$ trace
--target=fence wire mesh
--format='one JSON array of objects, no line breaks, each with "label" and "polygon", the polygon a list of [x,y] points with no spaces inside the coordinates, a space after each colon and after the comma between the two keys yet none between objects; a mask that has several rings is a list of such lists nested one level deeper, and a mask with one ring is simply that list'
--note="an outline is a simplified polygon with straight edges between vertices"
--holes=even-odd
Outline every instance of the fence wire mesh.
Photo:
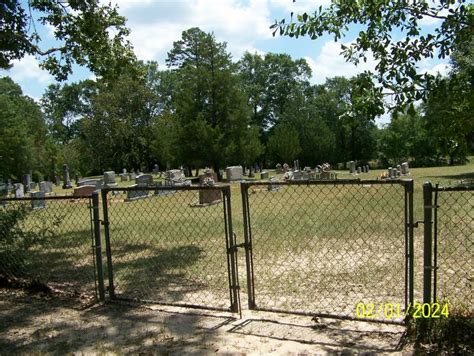
[{"label": "fence wire mesh", "polygon": [[[274,184],[270,186],[258,185],[248,185],[249,233],[251,237],[251,264],[256,308],[297,312],[356,317],[355,307],[359,303],[372,303],[377,307],[387,303],[398,304],[404,310],[407,277],[406,242],[406,194],[404,185],[395,183],[389,184],[366,183],[313,185],[304,183],[299,185]],[[375,318],[385,319],[383,313]]]},{"label": "fence wire mesh", "polygon": [[[115,297],[157,302],[166,304],[187,305],[223,309],[228,309],[230,305],[229,274],[227,255],[227,231],[224,207],[225,202],[222,190],[217,188],[198,191],[184,186],[171,190],[162,189],[154,191],[149,189],[137,190],[115,189],[107,194],[107,209],[113,277],[113,290]],[[199,204],[201,194],[209,194],[214,203]]]},{"label": "fence wire mesh", "polygon": [[437,209],[435,244],[434,258],[435,272],[434,299],[441,301],[447,299],[451,307],[461,310],[469,310],[474,313],[473,285],[474,281],[474,189],[468,190],[446,190],[440,188],[435,192]]},{"label": "fence wire mesh", "polygon": [[93,295],[96,291],[95,284],[95,271],[93,249],[93,237],[91,227],[91,203],[89,198],[56,197],[46,197],[41,199],[7,199],[0,201],[0,273],[7,277],[15,277],[40,282],[68,292],[79,292]]}]

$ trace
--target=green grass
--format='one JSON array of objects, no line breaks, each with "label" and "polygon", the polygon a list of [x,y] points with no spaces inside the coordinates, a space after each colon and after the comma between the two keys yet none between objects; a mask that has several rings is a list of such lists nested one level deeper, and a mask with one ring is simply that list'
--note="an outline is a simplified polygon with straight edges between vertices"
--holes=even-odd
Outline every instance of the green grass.
[{"label": "green grass", "polygon": [[[285,187],[277,192],[267,192],[265,186],[251,187],[249,196],[252,229],[256,303],[261,307],[336,314],[352,316],[357,302],[404,303],[404,189],[397,185],[359,185],[354,186],[322,186]],[[226,249],[222,204],[199,208],[191,206],[198,200],[198,191],[186,191],[164,196],[156,196],[128,203],[125,193],[109,197],[110,232],[115,290],[120,296],[172,303],[196,304],[224,308],[229,307]],[[29,270],[46,280],[85,290],[94,288],[94,283],[88,200],[81,203],[66,201],[47,201],[47,209],[32,211],[25,226],[32,230],[51,225],[51,237],[47,243],[30,250]],[[472,221],[473,201],[469,198],[440,217],[450,226],[451,235],[440,242],[440,276],[449,276],[449,280],[438,279],[443,291],[453,290],[463,298],[473,289],[465,284],[472,278]],[[455,183],[460,179],[472,178],[474,162],[464,166],[411,169],[412,177],[415,181],[415,220],[422,219],[422,184],[427,180],[444,185]],[[244,239],[240,184],[231,184],[233,229],[240,244]],[[415,282],[416,298],[422,298],[422,227],[415,230]],[[244,249],[239,249],[239,274],[242,296],[245,301],[246,285]],[[359,175],[360,179],[377,179],[383,171],[373,170],[367,174]],[[453,221],[455,209],[465,214],[462,221]],[[347,172],[339,172],[338,179],[351,178]],[[55,188],[56,195],[73,192]],[[119,187],[129,186],[134,182],[118,182]],[[452,249],[458,243],[463,249]]]}]

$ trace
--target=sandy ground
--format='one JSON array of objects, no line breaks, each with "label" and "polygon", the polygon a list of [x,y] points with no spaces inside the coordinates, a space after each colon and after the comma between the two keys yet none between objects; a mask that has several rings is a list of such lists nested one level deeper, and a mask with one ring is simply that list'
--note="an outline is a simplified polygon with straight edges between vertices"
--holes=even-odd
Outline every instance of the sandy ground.
[{"label": "sandy ground", "polygon": [[308,317],[270,313],[244,311],[241,320],[239,315],[219,312],[152,305],[126,304],[122,303],[92,304],[87,298],[78,296],[73,298],[62,295],[37,292],[29,293],[24,290],[2,288],[0,292],[0,354],[23,353],[125,353],[162,354],[207,354],[211,353],[228,354],[322,354],[330,353],[349,354],[401,353],[411,351],[410,346],[405,345],[404,326],[320,318],[317,322]]}]

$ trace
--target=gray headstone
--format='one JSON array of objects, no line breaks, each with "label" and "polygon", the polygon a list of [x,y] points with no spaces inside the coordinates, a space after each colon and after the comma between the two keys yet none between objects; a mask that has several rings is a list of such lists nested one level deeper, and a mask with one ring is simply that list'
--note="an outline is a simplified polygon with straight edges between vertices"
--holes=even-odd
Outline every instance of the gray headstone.
[{"label": "gray headstone", "polygon": [[150,174],[143,174],[136,176],[135,181],[136,185],[145,187],[153,184],[153,176]]},{"label": "gray headstone", "polygon": [[226,177],[228,182],[237,181],[241,181],[243,178],[243,170],[242,166],[230,166],[226,168]]},{"label": "gray headstone", "polygon": [[369,165],[366,165],[366,172],[369,173],[370,172],[370,168]]},{"label": "gray headstone", "polygon": [[37,189],[38,186],[36,182],[30,182],[29,188],[29,192],[30,191],[38,190]]},{"label": "gray headstone", "polygon": [[[44,199],[32,199],[31,201],[31,205],[32,209],[36,210],[37,209],[41,209],[46,207],[46,204]],[[44,198],[45,194],[44,192],[31,192],[30,195],[31,198]]]},{"label": "gray headstone", "polygon": [[261,179],[262,180],[267,180],[269,177],[269,173],[265,171],[264,171],[260,173]]},{"label": "gray headstone", "polygon": [[53,190],[53,186],[52,182],[47,181],[43,181],[39,183],[40,191],[46,193],[52,193]]},{"label": "gray headstone", "polygon": [[270,177],[269,181],[270,183],[267,188],[268,191],[271,192],[279,191],[281,186],[279,185],[273,184],[275,183],[279,182],[278,181],[276,177]]},{"label": "gray headstone", "polygon": [[358,168],[357,166],[357,174],[361,174],[362,172],[360,165]]},{"label": "gray headstone", "polygon": [[159,172],[159,168],[158,164],[155,164],[153,168],[153,174],[158,174]]},{"label": "gray headstone", "polygon": [[136,173],[134,172],[130,173],[129,174],[129,180],[132,181],[136,179]]},{"label": "gray headstone", "polygon": [[24,196],[24,187],[22,183],[18,183],[16,184],[15,185],[15,198],[23,198]]},{"label": "gray headstone", "polygon": [[64,189],[68,189],[72,188],[72,186],[69,175],[69,169],[67,164],[64,164],[63,167],[63,184],[62,188]]},{"label": "gray headstone", "polygon": [[282,166],[280,163],[277,163],[275,169],[276,169],[276,173],[279,174],[283,173]]},{"label": "gray headstone", "polygon": [[303,173],[301,171],[295,170],[297,171],[293,171],[293,180],[303,180]]},{"label": "gray headstone", "polygon": [[348,164],[349,168],[349,172],[352,174],[354,174],[356,171],[355,165],[355,161],[349,161]]},{"label": "gray headstone", "polygon": [[23,174],[22,181],[23,185],[25,188],[25,192],[29,192],[30,190],[31,179],[31,175],[29,174],[25,174],[24,176]]},{"label": "gray headstone", "polygon": [[104,185],[107,186],[115,185],[116,184],[115,179],[115,172],[113,171],[108,171],[104,172],[104,177],[103,182],[104,180]]},{"label": "gray headstone", "polygon": [[96,186],[97,189],[100,189],[102,186],[102,181],[99,179],[83,179],[85,180],[80,180],[77,185],[79,187],[83,186],[88,185]]},{"label": "gray headstone", "polygon": [[123,182],[128,181],[129,177],[129,175],[125,173],[123,173],[119,175],[120,177],[121,182]]},{"label": "gray headstone", "polygon": [[123,168],[122,172],[123,174],[127,174],[127,169],[125,168]]},{"label": "gray headstone", "polygon": [[61,184],[61,180],[60,176],[55,176],[55,184],[56,186],[60,186]]},{"label": "gray headstone", "polygon": [[410,174],[409,173],[409,166],[408,162],[403,162],[401,165],[401,174],[406,175]]}]

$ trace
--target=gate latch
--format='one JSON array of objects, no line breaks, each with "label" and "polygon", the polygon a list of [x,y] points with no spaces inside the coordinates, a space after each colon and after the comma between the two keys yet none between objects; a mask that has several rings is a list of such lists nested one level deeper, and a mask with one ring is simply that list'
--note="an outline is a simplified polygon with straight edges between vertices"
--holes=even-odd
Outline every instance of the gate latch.
[{"label": "gate latch", "polygon": [[417,221],[412,224],[408,224],[409,227],[418,228],[419,226],[419,224],[424,224],[424,221],[423,220],[419,220]]}]

